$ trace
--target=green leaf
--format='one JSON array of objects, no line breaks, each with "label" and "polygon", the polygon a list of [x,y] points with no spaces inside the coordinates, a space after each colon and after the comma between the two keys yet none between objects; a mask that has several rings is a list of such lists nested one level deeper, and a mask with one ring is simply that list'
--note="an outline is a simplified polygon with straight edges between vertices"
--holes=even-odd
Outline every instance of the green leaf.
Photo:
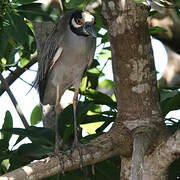
[{"label": "green leaf", "polygon": [[[73,114],[73,106],[72,104],[68,106],[61,112],[61,114],[59,120],[59,131],[62,137],[63,135],[65,134],[63,134],[66,128],[70,126],[73,126],[73,119],[74,121]],[[77,109],[77,116],[78,124],[81,123],[82,123],[83,117],[92,106],[94,106],[94,104],[92,103],[88,103],[78,102]]]},{"label": "green leaf", "polygon": [[135,3],[139,3],[146,2],[145,0],[134,0]]},{"label": "green leaf", "polygon": [[88,73],[99,74],[100,72],[100,70],[99,69],[95,67],[95,68],[88,69]]},{"label": "green leaf", "polygon": [[37,107],[36,105],[32,112],[30,118],[31,125],[35,125],[41,121],[42,119],[42,111],[41,107],[37,105]]},{"label": "green leaf", "polygon": [[169,112],[173,110],[177,110],[180,109],[180,93],[179,91],[176,95],[161,102],[160,103],[162,112],[165,117],[168,113]]},{"label": "green leaf", "polygon": [[36,41],[33,33],[29,26],[28,25],[27,34],[28,32],[27,39],[27,40],[24,46],[24,50],[29,53],[25,53],[28,54],[29,54],[29,57],[31,53],[32,55],[36,50]]},{"label": "green leaf", "polygon": [[104,48],[99,55],[98,59],[99,58],[101,60],[107,59],[111,59],[111,51],[107,49]]},{"label": "green leaf", "polygon": [[88,97],[88,101],[89,100],[95,103],[95,104],[106,105],[114,109],[118,108],[117,107],[117,103],[112,100],[112,98],[105,94],[98,91],[91,89],[89,89],[84,92],[80,92],[87,97]]},{"label": "green leaf", "polygon": [[178,94],[178,90],[174,90],[164,89],[159,89],[160,99],[161,102],[169,98],[173,97]]},{"label": "green leaf", "polygon": [[175,119],[172,118],[168,119],[164,119],[170,121],[174,124],[168,125],[167,124],[168,129],[172,132],[172,134],[176,132],[176,131],[180,129],[180,118],[179,120],[177,119],[173,120]]},{"label": "green leaf", "polygon": [[40,3],[34,3],[30,4],[24,5],[18,7],[17,9],[18,13],[25,17],[26,18],[32,21],[38,22],[47,21],[54,21],[58,19],[59,18],[59,14],[57,10],[52,8],[53,7],[48,6],[48,7]]},{"label": "green leaf", "polygon": [[13,3],[20,4],[29,4],[38,0],[12,0]]},{"label": "green leaf", "polygon": [[96,89],[98,84],[98,79],[99,77],[104,76],[104,72],[103,74],[98,68],[95,67],[90,69],[86,72],[88,79],[88,88]]},{"label": "green leaf", "polygon": [[20,156],[22,155],[18,153],[18,150],[16,150],[14,151],[10,154],[9,160],[10,166],[8,170],[8,171],[12,171],[25,165],[31,162],[30,161],[28,158]]},{"label": "green leaf", "polygon": [[[6,112],[3,125],[2,128],[2,129],[11,128],[13,127],[13,122],[11,114],[9,111],[6,111]],[[11,133],[5,132],[3,133],[1,133],[1,138],[6,140],[9,141],[12,135]]]},{"label": "green leaf", "polygon": [[160,13],[158,12],[160,11],[153,10],[152,9],[149,13],[149,16],[153,16]]},{"label": "green leaf", "polygon": [[81,88],[80,86],[81,91],[85,91],[87,84],[88,77],[86,75],[84,78],[83,76],[81,83]]},{"label": "green leaf", "polygon": [[93,59],[92,63],[90,68],[94,68],[98,66],[99,65],[100,65],[98,61],[95,59]]},{"label": "green leaf", "polygon": [[180,1],[178,0],[175,2],[176,7],[177,6],[180,6]]},{"label": "green leaf", "polygon": [[166,32],[168,31],[164,28],[157,26],[153,26],[155,27],[152,27],[149,29],[150,33],[151,34],[165,32]]},{"label": "green leaf", "polygon": [[26,129],[20,128],[3,129],[0,129],[1,132],[7,132],[12,134],[16,134],[21,136],[24,137],[28,137],[32,142],[37,143],[44,145],[50,145],[52,146],[54,144],[55,136],[54,132],[50,129],[47,128],[37,127],[32,126]]},{"label": "green leaf", "polygon": [[31,159],[31,160],[36,159],[36,160],[42,158],[53,151],[54,147],[53,146],[51,147],[43,146],[39,144],[33,143],[27,143],[29,144],[25,144],[21,145],[18,149],[18,152],[21,157],[27,157]]},{"label": "green leaf", "polygon": [[9,161],[9,159],[4,159],[1,164],[0,167],[0,172],[2,168],[3,170],[4,173],[2,174],[6,174],[8,172],[10,164]]},{"label": "green leaf", "polygon": [[[3,152],[8,150],[9,144],[9,140],[5,139],[0,139],[0,152]],[[2,159],[1,155],[3,154],[0,154],[0,162]]]},{"label": "green leaf", "polygon": [[104,34],[105,35],[97,34],[99,35],[97,36],[102,38],[101,43],[105,43],[109,42],[109,37],[108,33]]},{"label": "green leaf", "polygon": [[91,1],[89,0],[67,0],[69,1],[65,1],[65,7],[68,9],[77,9],[78,8],[82,9]]},{"label": "green leaf", "polygon": [[[17,53],[17,49],[14,48],[12,44],[9,43],[10,39],[10,38],[8,39],[7,37],[7,39],[2,37],[3,31],[1,31],[0,32],[0,48],[3,48],[0,51],[0,61],[1,59],[0,65],[4,70],[5,68],[5,66],[9,65],[10,67],[13,63],[14,65],[15,59],[15,54]],[[6,37],[8,36],[4,33],[4,34]],[[1,33],[2,32],[2,34]]]},{"label": "green leaf", "polygon": [[117,102],[117,100],[114,92],[111,97],[114,102]]},{"label": "green leaf", "polygon": [[13,39],[17,42],[22,45],[24,45],[27,39],[27,26],[22,17],[12,12],[8,13],[7,14],[4,18],[3,21],[3,28],[7,35]]},{"label": "green leaf", "polygon": [[21,58],[20,61],[20,67],[22,68],[28,64],[29,62],[29,60],[25,58]]},{"label": "green leaf", "polygon": [[92,180],[116,180],[120,179],[120,160],[119,156],[115,156],[117,157],[110,158],[106,160],[99,163],[95,164],[95,172],[97,172],[93,175]]},{"label": "green leaf", "polygon": [[[68,106],[61,112],[61,114],[59,120],[59,133],[63,139],[63,143],[67,144],[72,137],[73,132],[74,128],[73,121],[74,123],[73,112],[73,108],[72,104]],[[82,124],[84,120],[85,115],[86,117],[87,112],[90,108],[94,106],[94,103],[90,102],[91,103],[78,102],[77,109],[77,125]]]},{"label": "green leaf", "polygon": [[177,158],[176,160],[172,162],[168,168],[168,179],[171,180],[175,180],[179,179],[180,175],[180,170],[179,172],[180,166],[180,158]]},{"label": "green leaf", "polygon": [[99,86],[102,88],[110,89],[114,88],[114,82],[112,80],[106,79],[104,80],[100,82],[99,81]]},{"label": "green leaf", "polygon": [[103,121],[107,122],[106,121],[111,123],[112,122],[115,120],[115,117],[109,117],[105,116],[98,114],[100,115],[96,114],[98,115],[85,115],[83,118],[83,122],[80,124],[86,124],[98,122],[105,122]]},{"label": "green leaf", "polygon": [[9,43],[8,44],[8,45],[6,49],[5,56],[5,57],[7,61],[6,65],[10,65],[8,66],[14,65],[15,61],[15,54],[16,54],[18,50]]},{"label": "green leaf", "polygon": [[8,40],[7,36],[3,30],[1,28],[0,33],[0,59],[3,57],[5,57],[5,52],[8,45]]},{"label": "green leaf", "polygon": [[95,106],[90,107],[90,108],[87,114],[89,115],[93,115],[98,114],[101,112],[101,106],[96,104],[93,105]]},{"label": "green leaf", "polygon": [[[97,32],[102,28],[106,29],[104,28],[106,28],[103,23],[102,20],[102,16],[100,12],[101,12],[101,8],[100,7],[95,9],[95,14],[94,14],[96,18],[96,26]],[[99,36],[101,34],[98,34],[98,38]]]}]

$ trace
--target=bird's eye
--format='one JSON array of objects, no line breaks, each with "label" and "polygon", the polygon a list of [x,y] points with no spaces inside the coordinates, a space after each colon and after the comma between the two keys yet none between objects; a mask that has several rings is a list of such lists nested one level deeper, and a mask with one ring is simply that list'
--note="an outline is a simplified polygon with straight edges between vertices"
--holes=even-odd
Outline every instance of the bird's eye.
[{"label": "bird's eye", "polygon": [[83,22],[82,19],[77,19],[76,22],[78,25],[82,25]]}]

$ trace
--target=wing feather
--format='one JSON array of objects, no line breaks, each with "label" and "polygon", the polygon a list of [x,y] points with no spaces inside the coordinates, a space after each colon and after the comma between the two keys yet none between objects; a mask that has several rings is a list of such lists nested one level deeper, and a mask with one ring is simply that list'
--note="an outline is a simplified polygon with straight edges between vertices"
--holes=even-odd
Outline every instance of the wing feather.
[{"label": "wing feather", "polygon": [[40,98],[40,101],[43,102],[44,93],[46,86],[46,82],[48,77],[48,73],[52,70],[52,68],[59,58],[63,50],[62,43],[63,45],[64,36],[64,32],[66,31],[68,24],[69,19],[72,13],[73,12],[69,12],[69,13],[65,15],[61,18],[56,26],[50,35],[47,39],[44,45],[44,46],[39,54],[38,59],[38,70],[35,81],[34,82],[34,87],[38,90]]}]

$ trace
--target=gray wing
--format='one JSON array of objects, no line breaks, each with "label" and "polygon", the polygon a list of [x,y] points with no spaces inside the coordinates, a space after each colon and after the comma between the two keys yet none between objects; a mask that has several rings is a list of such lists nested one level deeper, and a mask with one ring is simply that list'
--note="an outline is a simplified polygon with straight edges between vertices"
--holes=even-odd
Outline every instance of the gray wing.
[{"label": "gray wing", "polygon": [[63,47],[61,47],[64,37],[64,33],[66,30],[68,23],[71,13],[68,13],[61,18],[53,31],[47,39],[42,50],[41,51],[39,55],[38,62],[38,70],[36,78],[34,83],[35,89],[36,87],[39,93],[41,103],[43,100],[44,92],[46,87],[46,83],[48,75],[48,74],[57,60],[61,54]]},{"label": "gray wing", "polygon": [[87,67],[89,68],[91,65],[93,61],[94,56],[96,48],[96,38],[93,37],[92,40],[92,47],[88,49],[90,49],[89,52],[88,56],[89,54],[89,62]]}]

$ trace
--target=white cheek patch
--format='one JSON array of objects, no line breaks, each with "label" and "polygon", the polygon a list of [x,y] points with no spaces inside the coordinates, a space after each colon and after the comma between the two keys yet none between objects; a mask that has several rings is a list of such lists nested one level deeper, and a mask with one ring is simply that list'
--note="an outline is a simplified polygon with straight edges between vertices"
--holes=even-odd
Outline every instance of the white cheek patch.
[{"label": "white cheek patch", "polygon": [[84,22],[94,22],[94,16],[92,16],[89,12],[85,11],[82,13],[82,15]]},{"label": "white cheek patch", "polygon": [[75,18],[72,18],[71,23],[74,28],[80,28],[82,25],[77,24],[74,19]]}]

